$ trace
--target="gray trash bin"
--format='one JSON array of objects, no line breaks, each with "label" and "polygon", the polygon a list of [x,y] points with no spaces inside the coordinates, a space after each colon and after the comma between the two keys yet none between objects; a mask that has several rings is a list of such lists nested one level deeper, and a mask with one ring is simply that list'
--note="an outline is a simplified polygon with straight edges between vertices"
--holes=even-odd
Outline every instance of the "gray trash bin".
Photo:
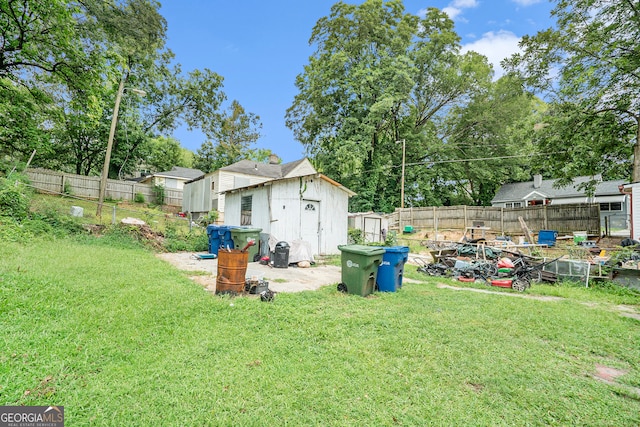
[{"label": "gray trash bin", "polygon": [[289,254],[290,246],[286,241],[281,241],[276,244],[273,254],[272,252],[271,265],[275,268],[287,268],[289,263]]}]

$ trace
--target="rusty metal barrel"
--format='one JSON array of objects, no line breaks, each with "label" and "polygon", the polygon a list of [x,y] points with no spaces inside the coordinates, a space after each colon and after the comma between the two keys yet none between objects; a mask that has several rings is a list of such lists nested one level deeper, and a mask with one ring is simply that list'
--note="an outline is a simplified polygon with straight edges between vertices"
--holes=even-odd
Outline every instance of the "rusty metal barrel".
[{"label": "rusty metal barrel", "polygon": [[248,251],[229,250],[220,249],[218,255],[218,260],[216,284],[216,294],[223,293],[239,294],[244,292],[246,277],[246,273],[248,262]]}]

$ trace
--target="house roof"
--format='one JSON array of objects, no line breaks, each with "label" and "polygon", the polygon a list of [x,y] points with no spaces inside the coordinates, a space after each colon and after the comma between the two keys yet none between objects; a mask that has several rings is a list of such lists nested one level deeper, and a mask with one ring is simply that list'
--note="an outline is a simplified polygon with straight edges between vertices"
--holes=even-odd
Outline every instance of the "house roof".
[{"label": "house roof", "polygon": [[[555,179],[542,180],[540,187],[534,188],[534,181],[504,184],[500,188],[491,202],[494,203],[523,200],[532,193],[536,193],[545,198],[554,199],[577,197],[585,196],[585,192],[576,190],[580,184],[590,181],[594,177],[578,177],[573,180],[573,183],[564,187],[554,188]],[[594,196],[614,195],[620,195],[619,186],[624,184],[626,180],[616,180],[612,181],[601,181],[596,186]]]},{"label": "house roof", "polygon": [[296,178],[315,176],[346,192],[350,197],[354,196],[358,193],[353,192],[336,181],[320,173],[308,175],[301,176],[287,177],[276,179],[256,184],[249,185],[241,187],[238,187],[224,191],[222,193],[228,193],[235,192],[239,190],[243,190],[261,187],[271,185],[278,182]]},{"label": "house roof", "polygon": [[233,164],[219,169],[222,171],[226,171],[271,178],[276,179],[284,178],[300,164],[306,160],[305,158],[296,161],[283,164],[269,164],[248,160],[242,160]]},{"label": "house roof", "polygon": [[157,177],[174,178],[180,179],[191,180],[202,176],[205,174],[201,170],[182,167],[175,166],[169,171],[159,172],[149,175],[145,177],[145,181],[149,180],[153,177]]}]

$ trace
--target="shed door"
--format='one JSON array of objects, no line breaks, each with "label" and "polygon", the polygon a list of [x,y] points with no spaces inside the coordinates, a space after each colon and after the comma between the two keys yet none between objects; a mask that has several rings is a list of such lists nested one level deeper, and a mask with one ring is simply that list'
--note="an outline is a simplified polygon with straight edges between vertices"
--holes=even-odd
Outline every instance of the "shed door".
[{"label": "shed door", "polygon": [[319,230],[320,226],[319,221],[319,202],[315,201],[303,200],[301,206],[301,239],[310,243],[313,254],[319,254]]},{"label": "shed door", "polygon": [[365,217],[364,220],[364,236],[365,242],[381,242],[381,219],[377,218]]}]

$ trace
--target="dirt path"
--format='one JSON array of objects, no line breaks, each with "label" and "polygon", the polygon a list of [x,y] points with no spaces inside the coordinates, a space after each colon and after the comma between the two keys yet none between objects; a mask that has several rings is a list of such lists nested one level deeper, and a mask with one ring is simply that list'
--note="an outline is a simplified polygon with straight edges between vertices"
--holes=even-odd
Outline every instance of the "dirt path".
[{"label": "dirt path", "polygon": [[[481,293],[486,293],[504,296],[522,298],[543,301],[561,301],[565,298],[551,296],[531,295],[527,294],[502,292],[485,289],[459,287],[438,283],[436,288],[449,289],[459,291],[467,291]],[[640,321],[640,314],[636,307],[624,305],[612,305],[593,303],[583,302],[582,304],[592,308],[597,308],[615,312],[622,316],[634,319]]]},{"label": "dirt path", "polygon": [[[278,292],[296,292],[308,290],[316,290],[323,286],[340,283],[341,277],[341,268],[333,265],[318,265],[308,268],[291,267],[287,268],[274,268],[254,262],[250,262],[247,267],[246,276],[259,278],[269,282],[269,289]],[[165,253],[157,254],[157,257],[171,264],[180,270],[197,272],[201,273],[189,277],[210,291],[215,292],[218,259],[205,259],[201,260],[194,257],[195,253],[185,252],[178,253]]]}]

